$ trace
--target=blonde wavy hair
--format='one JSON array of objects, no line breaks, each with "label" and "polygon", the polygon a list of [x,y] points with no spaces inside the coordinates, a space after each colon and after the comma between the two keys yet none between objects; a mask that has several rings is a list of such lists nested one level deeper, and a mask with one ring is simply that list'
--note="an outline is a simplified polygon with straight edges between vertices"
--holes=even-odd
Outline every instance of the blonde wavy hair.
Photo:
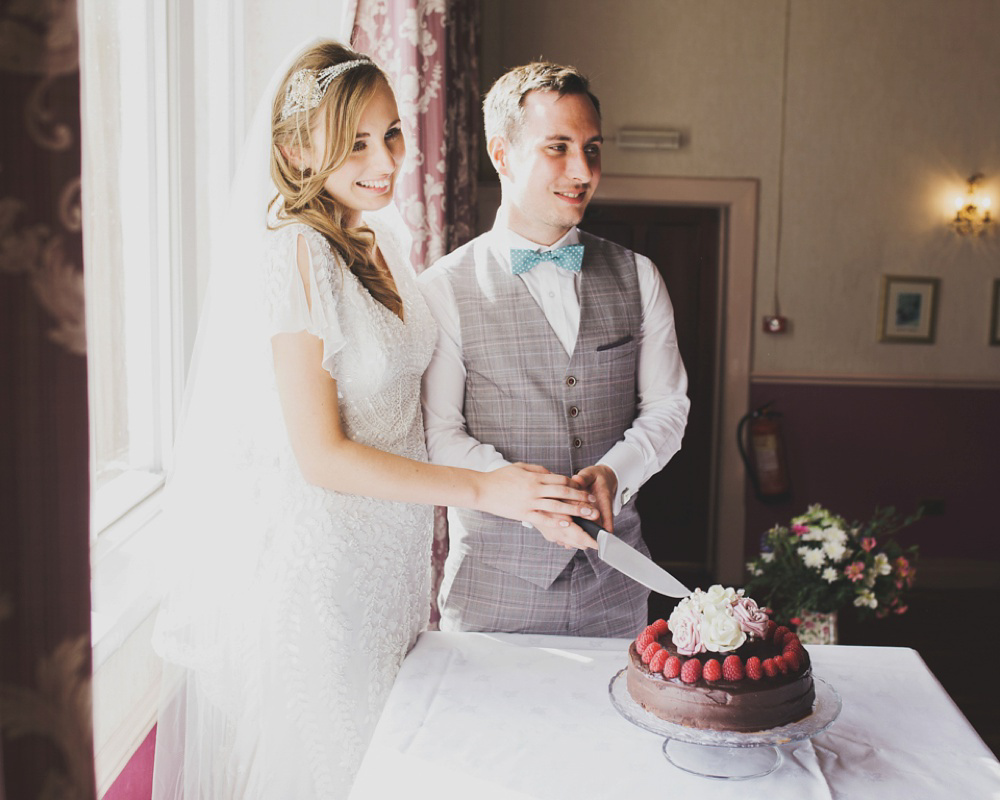
[{"label": "blonde wavy hair", "polygon": [[[271,177],[278,191],[272,205],[282,198],[275,216],[285,224],[296,220],[308,225],[323,235],[348,268],[376,300],[398,315],[402,315],[402,303],[390,276],[378,268],[374,255],[375,233],[366,226],[347,228],[343,220],[350,210],[335,200],[323,187],[327,177],[341,166],[352,152],[361,115],[378,90],[383,86],[391,90],[389,79],[376,64],[366,63],[350,68],[332,81],[316,108],[291,114],[283,120],[282,115],[287,89],[293,75],[304,68],[316,71],[347,61],[365,57],[351,49],[334,41],[324,41],[307,49],[289,69],[274,98],[271,123],[272,139],[270,166]],[[321,166],[315,170],[295,163],[302,153],[313,150],[311,131],[322,124],[326,132],[325,152],[319,155]]]}]

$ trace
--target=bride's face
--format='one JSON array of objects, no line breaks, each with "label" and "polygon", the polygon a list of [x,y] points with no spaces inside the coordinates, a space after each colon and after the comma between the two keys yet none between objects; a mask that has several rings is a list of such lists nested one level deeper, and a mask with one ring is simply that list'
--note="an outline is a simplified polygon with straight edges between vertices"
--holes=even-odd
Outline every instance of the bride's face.
[{"label": "bride's face", "polygon": [[[395,181],[405,157],[405,145],[394,95],[387,85],[381,84],[361,115],[352,150],[345,162],[326,178],[324,187],[331,196],[350,211],[344,223],[349,227],[360,224],[362,211],[380,209],[388,205],[393,196]],[[312,133],[316,152],[322,153],[325,149],[325,131],[320,128]]]}]

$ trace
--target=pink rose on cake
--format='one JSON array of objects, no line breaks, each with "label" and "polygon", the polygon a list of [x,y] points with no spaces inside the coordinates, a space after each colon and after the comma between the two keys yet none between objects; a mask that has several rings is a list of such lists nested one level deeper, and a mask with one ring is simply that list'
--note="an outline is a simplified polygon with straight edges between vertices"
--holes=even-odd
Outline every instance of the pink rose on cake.
[{"label": "pink rose on cake", "polygon": [[697,608],[692,605],[690,596],[681,600],[675,608],[669,618],[668,623],[674,644],[678,652],[683,655],[692,655],[705,651],[701,639],[701,625],[700,614]]},{"label": "pink rose on cake", "polygon": [[739,622],[741,627],[746,633],[762,638],[765,634],[769,617],[758,605],[755,600],[742,596],[743,590],[739,591],[740,596],[733,607],[733,614]]}]

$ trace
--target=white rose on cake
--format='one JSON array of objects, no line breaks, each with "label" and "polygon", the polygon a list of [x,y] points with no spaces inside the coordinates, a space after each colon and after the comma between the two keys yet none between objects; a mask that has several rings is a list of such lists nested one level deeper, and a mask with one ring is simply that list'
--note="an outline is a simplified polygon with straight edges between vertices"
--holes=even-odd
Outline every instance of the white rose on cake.
[{"label": "white rose on cake", "polygon": [[732,604],[724,607],[714,606],[706,606],[701,625],[701,632],[702,644],[706,650],[714,652],[722,652],[735,650],[744,643],[747,637],[738,620],[732,615]]}]

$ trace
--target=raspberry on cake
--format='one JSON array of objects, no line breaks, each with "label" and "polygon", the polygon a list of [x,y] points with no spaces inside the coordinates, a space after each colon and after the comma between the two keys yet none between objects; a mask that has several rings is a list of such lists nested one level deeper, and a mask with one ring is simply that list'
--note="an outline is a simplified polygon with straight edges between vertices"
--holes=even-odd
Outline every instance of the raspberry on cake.
[{"label": "raspberry on cake", "polygon": [[680,601],[668,621],[658,620],[645,628],[630,646],[626,680],[627,692],[645,709],[664,720],[691,727],[715,730],[751,731],[764,730],[796,721],[810,714],[815,696],[809,656],[796,635],[785,626],[779,626],[743,591],[715,584],[706,591],[697,590]]}]

